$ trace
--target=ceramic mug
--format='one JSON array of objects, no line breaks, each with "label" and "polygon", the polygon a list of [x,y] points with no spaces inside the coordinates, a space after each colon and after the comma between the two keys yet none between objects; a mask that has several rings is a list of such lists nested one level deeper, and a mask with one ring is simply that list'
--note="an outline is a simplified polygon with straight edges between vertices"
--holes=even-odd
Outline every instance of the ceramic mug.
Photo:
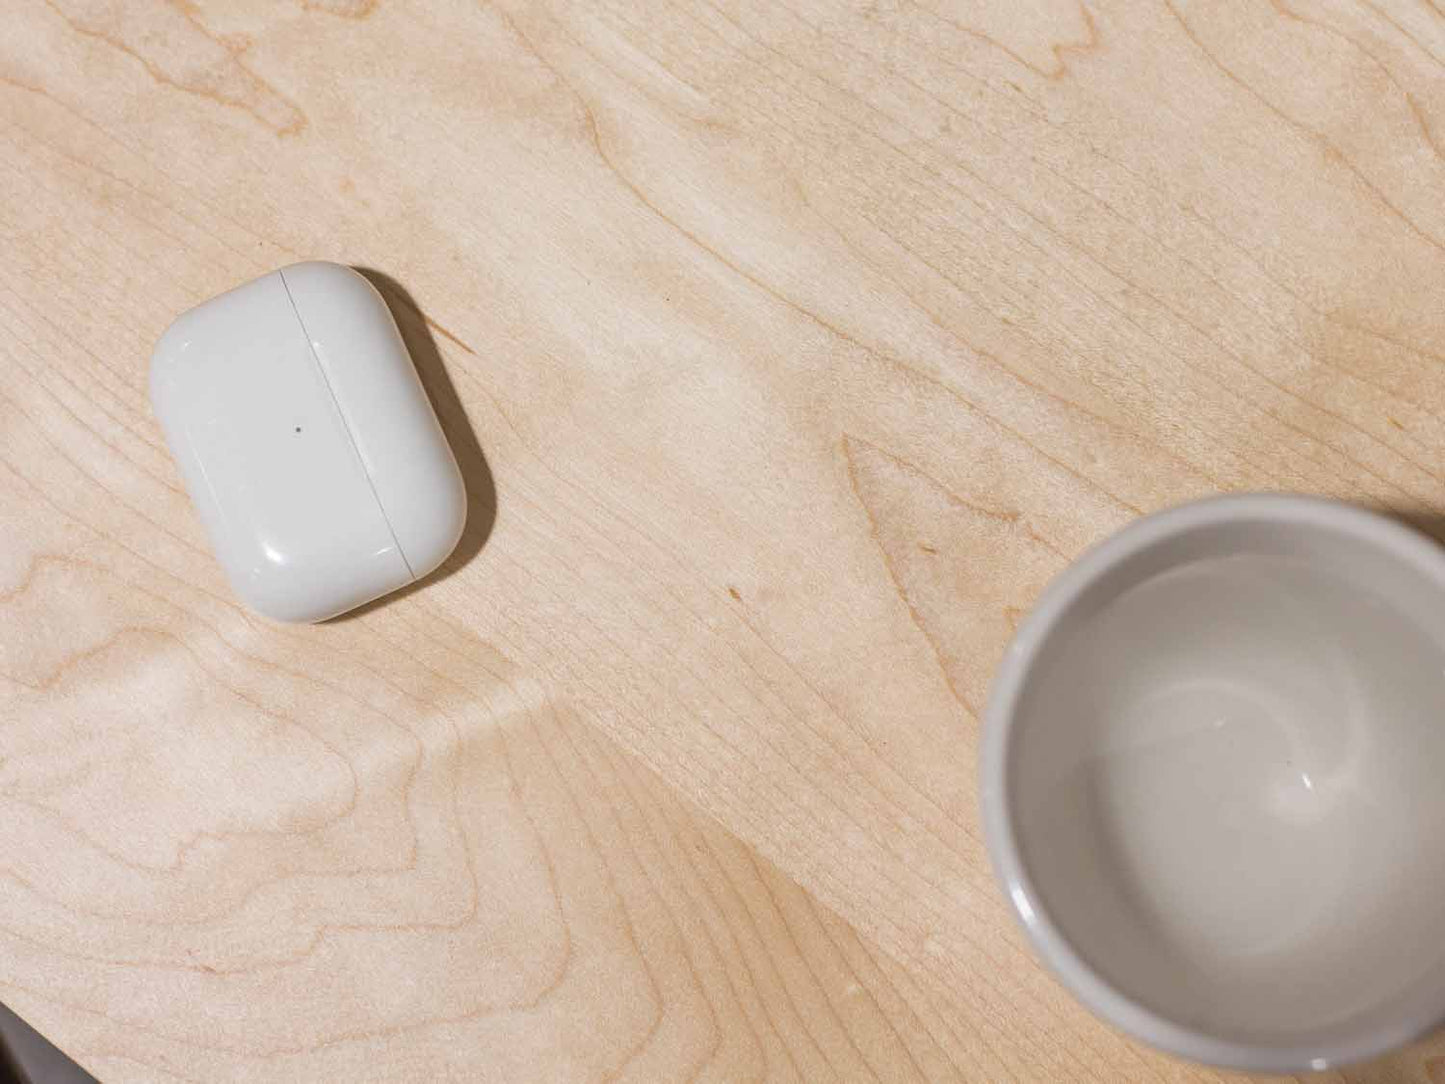
[{"label": "ceramic mug", "polygon": [[1203,500],[1141,519],[1087,553],[1052,582],[1013,640],[994,680],[985,722],[980,801],[994,870],[1038,954],[1087,1007],[1125,1031],[1167,1051],[1216,1065],[1262,1071],[1316,1070],[1367,1058],[1423,1034],[1445,1017],[1445,549],[1398,521],[1342,503],[1297,496],[1251,495]]}]

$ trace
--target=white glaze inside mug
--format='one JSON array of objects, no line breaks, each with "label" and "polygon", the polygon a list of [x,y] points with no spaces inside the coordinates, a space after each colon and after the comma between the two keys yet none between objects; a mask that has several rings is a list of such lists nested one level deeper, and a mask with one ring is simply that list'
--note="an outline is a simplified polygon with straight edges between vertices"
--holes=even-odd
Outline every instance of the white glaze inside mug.
[{"label": "white glaze inside mug", "polygon": [[1359,531],[1269,520],[1206,522],[1137,549],[1073,586],[1068,603],[1045,617],[1009,702],[1006,812],[1024,887],[1006,885],[1024,911],[1037,910],[1107,987],[1181,1029],[1240,1048],[1219,1060],[1254,1065],[1247,1049],[1368,1048],[1370,1033],[1445,1002],[1445,556],[1428,552],[1415,564],[1370,538],[1370,515],[1349,509]]}]

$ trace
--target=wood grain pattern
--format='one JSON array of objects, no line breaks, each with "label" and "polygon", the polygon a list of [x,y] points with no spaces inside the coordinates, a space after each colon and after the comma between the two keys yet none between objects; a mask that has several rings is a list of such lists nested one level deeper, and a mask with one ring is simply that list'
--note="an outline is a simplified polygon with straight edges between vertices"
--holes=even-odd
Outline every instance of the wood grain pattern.
[{"label": "wood grain pattern", "polygon": [[[1427,521],[1445,511],[1445,14],[1433,0],[767,0],[617,0],[593,4],[17,0],[0,31],[0,997],[106,1080],[1219,1080],[1131,1043],[1090,1018],[1032,961],[989,880],[973,801],[979,706],[1008,634],[1046,580],[1084,547],[1142,512],[1215,491],[1285,489],[1340,495]],[[393,307],[461,458],[476,510],[460,552],[427,587],[322,628],[275,628],[237,609],[210,555],[144,398],[148,351],[174,314],[250,276],[310,256],[371,268]],[[1445,1081],[1445,1043],[1436,1039],[1336,1080]]]}]

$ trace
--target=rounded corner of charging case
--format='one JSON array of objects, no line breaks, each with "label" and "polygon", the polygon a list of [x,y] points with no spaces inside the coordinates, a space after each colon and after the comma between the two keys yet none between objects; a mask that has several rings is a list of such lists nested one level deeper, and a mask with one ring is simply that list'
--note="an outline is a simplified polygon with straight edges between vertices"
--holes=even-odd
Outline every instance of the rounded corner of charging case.
[{"label": "rounded corner of charging case", "polygon": [[459,540],[467,502],[460,472],[385,301],[362,275],[342,265],[310,262],[279,269],[212,299],[181,315],[159,339],[148,373],[152,403],[194,503],[234,589],[251,608],[280,621],[319,621],[345,612],[422,577],[439,565]]}]

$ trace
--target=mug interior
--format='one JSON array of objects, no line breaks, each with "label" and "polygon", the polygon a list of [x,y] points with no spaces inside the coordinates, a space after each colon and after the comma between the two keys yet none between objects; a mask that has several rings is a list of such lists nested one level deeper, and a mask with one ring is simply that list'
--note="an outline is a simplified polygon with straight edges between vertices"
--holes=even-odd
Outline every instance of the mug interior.
[{"label": "mug interior", "polygon": [[1009,888],[1027,924],[1045,924],[1067,949],[1055,966],[1091,973],[1086,980],[1178,1031],[1236,1047],[1221,1060],[1251,1063],[1248,1049],[1371,1053],[1372,1041],[1406,1020],[1433,1018],[1445,1000],[1445,554],[1404,527],[1348,506],[1299,498],[1258,498],[1204,503],[1123,535],[1075,568],[1019,634],[990,726],[1008,728],[1001,764],[1003,815],[1018,876]]}]

